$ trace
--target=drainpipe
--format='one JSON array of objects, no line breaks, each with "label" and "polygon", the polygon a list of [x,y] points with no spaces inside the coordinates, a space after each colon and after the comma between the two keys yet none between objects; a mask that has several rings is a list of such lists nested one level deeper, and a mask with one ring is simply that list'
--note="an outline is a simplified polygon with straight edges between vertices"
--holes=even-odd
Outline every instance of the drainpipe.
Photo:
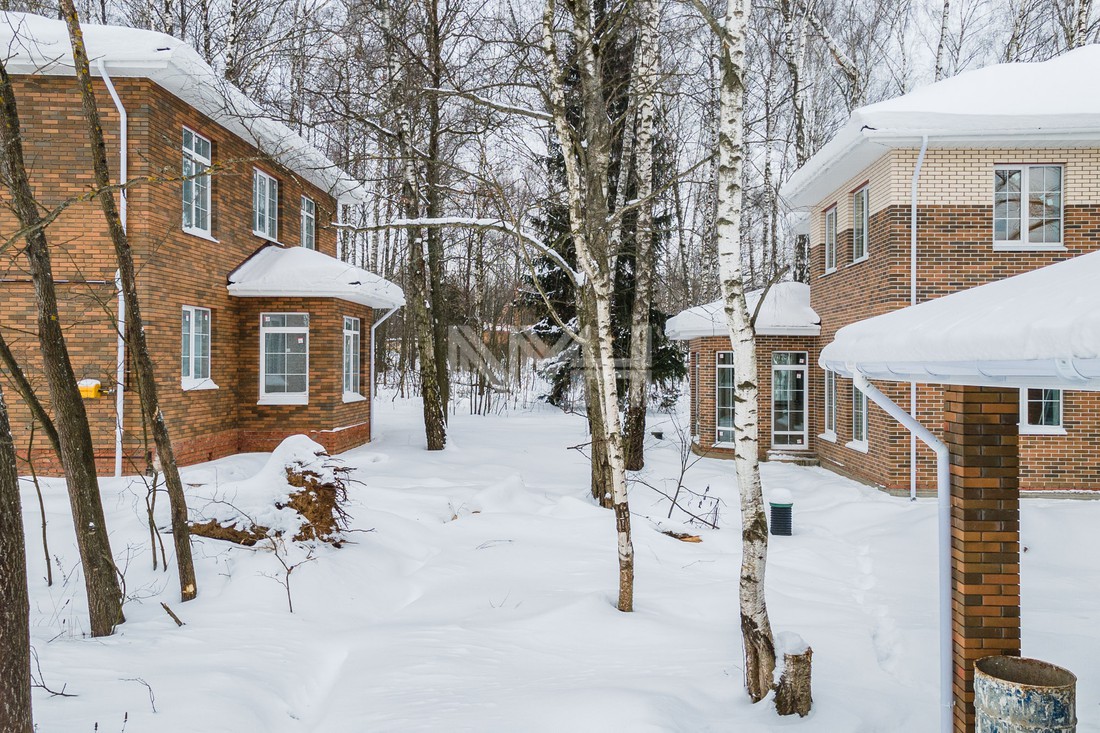
[{"label": "drainpipe", "polygon": [[939,598],[940,711],[940,733],[950,733],[953,729],[953,678],[951,536],[950,460],[947,446],[924,426],[871,384],[862,373],[853,370],[853,384],[871,400],[910,431],[914,439],[918,438],[935,452],[937,460],[937,491]]},{"label": "drainpipe", "polygon": [[[116,389],[116,417],[114,477],[122,476],[124,423],[126,360],[125,332],[126,316],[120,273],[116,270],[115,282],[118,293]],[[120,120],[120,183],[125,184],[128,177],[128,119],[126,110],[113,84],[103,60],[98,60],[98,68],[101,76],[118,112]],[[119,198],[119,214],[123,232],[127,227],[127,189],[121,188]]]},{"label": "drainpipe", "polygon": [[[910,290],[911,305],[916,305],[918,301],[917,288],[917,245],[918,223],[918,185],[928,145],[928,135],[923,135],[921,147],[911,180],[911,208],[910,247],[911,253]],[[910,501],[916,501],[917,483],[917,435],[911,432],[910,439]],[[917,382],[910,382],[910,415],[917,415]]]},{"label": "drainpipe", "polygon": [[385,313],[382,318],[373,323],[371,327],[370,344],[370,404],[369,425],[371,440],[374,441],[374,432],[373,428],[375,413],[375,356],[376,352],[375,345],[375,339],[376,329],[386,320],[398,310],[401,306],[395,306]]}]

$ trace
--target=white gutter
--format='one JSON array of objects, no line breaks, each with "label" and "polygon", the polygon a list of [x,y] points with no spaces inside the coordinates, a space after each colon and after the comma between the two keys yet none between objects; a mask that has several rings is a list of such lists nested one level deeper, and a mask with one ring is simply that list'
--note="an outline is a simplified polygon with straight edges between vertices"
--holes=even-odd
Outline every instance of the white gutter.
[{"label": "white gutter", "polygon": [[376,329],[399,309],[401,306],[395,306],[384,314],[382,318],[373,323],[371,327],[370,344],[370,382],[369,386],[370,390],[370,412],[369,419],[370,439],[373,441],[375,437],[373,428],[375,413],[375,394],[376,390],[375,377],[375,339]]},{"label": "white gutter", "polygon": [[[124,425],[126,360],[125,352],[126,348],[125,335],[126,314],[120,274],[116,271],[116,286],[118,294],[116,389],[115,388],[116,410],[115,446],[114,476],[119,478],[122,474]],[[119,153],[120,167],[120,183],[124,185],[128,177],[128,118],[126,110],[108,74],[105,62],[99,59],[98,69],[119,114],[120,120],[120,149]],[[127,227],[127,191],[124,187],[120,189],[119,204],[119,214],[123,232]]]},{"label": "white gutter", "polygon": [[[910,284],[910,293],[911,305],[916,305],[918,301],[917,284],[918,224],[918,193],[919,181],[928,145],[928,135],[922,137],[921,147],[911,180],[911,200],[910,251],[911,261]],[[910,500],[915,502],[917,491],[917,439],[915,433],[910,433]],[[910,415],[917,415],[917,382],[910,382]]]},{"label": "white gutter", "polygon": [[948,447],[912,416],[883,394],[857,370],[853,370],[852,378],[855,387],[910,431],[914,438],[918,437],[937,454],[937,504],[939,591],[940,732],[947,733],[953,732],[953,667],[952,612],[951,535],[950,460]]}]

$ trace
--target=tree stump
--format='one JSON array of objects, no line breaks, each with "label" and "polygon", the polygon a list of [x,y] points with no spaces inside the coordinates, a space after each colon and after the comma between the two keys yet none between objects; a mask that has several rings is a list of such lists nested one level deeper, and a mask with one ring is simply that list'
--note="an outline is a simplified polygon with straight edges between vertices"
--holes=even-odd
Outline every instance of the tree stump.
[{"label": "tree stump", "polygon": [[784,669],[776,689],[775,704],[777,712],[781,715],[791,715],[796,713],[801,717],[805,717],[810,711],[812,705],[811,684],[811,671],[812,649],[796,635],[790,634],[791,639],[780,639],[780,646],[784,647]]}]

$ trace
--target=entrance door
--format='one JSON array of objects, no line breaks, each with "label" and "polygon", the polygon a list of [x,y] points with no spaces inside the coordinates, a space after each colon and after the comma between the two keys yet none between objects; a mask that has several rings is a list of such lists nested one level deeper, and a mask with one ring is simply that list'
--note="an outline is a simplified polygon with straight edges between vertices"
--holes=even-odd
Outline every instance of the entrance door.
[{"label": "entrance door", "polygon": [[806,388],[808,377],[807,365],[808,357],[807,352],[788,352],[776,351],[772,356],[772,447],[778,449],[802,449],[807,447],[807,399]]}]

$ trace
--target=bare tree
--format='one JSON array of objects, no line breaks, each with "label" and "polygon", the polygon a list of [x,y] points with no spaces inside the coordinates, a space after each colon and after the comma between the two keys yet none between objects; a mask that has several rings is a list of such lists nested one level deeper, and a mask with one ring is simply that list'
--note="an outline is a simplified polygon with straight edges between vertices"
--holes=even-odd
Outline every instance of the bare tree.
[{"label": "bare tree", "polygon": [[0,657],[0,731],[7,733],[31,733],[33,729],[31,700],[29,605],[24,532],[15,449],[3,392],[0,387],[0,649],[4,650]]},{"label": "bare tree", "polygon": [[67,23],[93,161],[95,184],[98,190],[98,198],[114,246],[123,296],[128,317],[128,332],[138,391],[145,419],[151,427],[169,498],[174,545],[176,552],[182,602],[196,598],[197,586],[191,548],[185,495],[176,462],[169,432],[160,406],[154,362],[147,343],[137,287],[136,270],[131,246],[121,221],[111,186],[108,159],[91,77],[89,64],[74,0],[60,0],[62,11]]},{"label": "bare tree", "polygon": [[61,450],[61,461],[65,474],[87,593],[92,636],[110,635],[118,624],[124,621],[119,584],[101,503],[92,438],[86,413],[69,356],[60,319],[44,220],[29,181],[23,150],[18,109],[13,86],[5,65],[0,64],[0,144],[3,148],[3,166],[12,206],[27,245],[24,249],[35,291],[39,343]]}]

